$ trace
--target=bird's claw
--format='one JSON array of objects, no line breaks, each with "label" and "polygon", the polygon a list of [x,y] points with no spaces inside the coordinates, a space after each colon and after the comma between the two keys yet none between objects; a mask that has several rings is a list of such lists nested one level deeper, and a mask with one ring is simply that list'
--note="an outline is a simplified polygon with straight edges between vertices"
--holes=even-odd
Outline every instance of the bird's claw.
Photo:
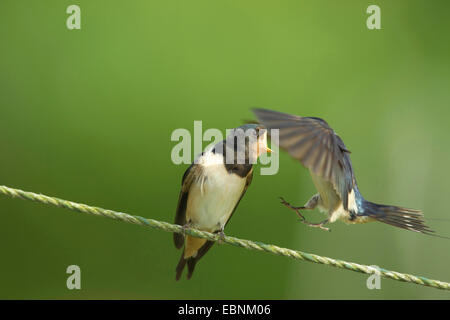
[{"label": "bird's claw", "polygon": [[331,229],[327,227],[324,226],[325,223],[323,222],[319,223],[307,223],[307,225],[311,227],[315,227],[320,229],[323,230],[330,232],[331,232]]},{"label": "bird's claw", "polygon": [[298,221],[301,222],[310,227],[317,228],[327,231],[331,232],[331,229],[327,227],[324,226],[326,222],[316,223],[311,223],[304,219],[300,218],[299,217]]},{"label": "bird's claw", "polygon": [[297,207],[293,206],[282,197],[279,197],[279,200],[280,198],[282,204],[291,209],[295,211],[302,209],[306,209],[305,208],[304,206]]},{"label": "bird's claw", "polygon": [[217,242],[219,243],[217,244],[221,244],[224,243],[225,237],[226,236],[223,230],[219,231],[218,234],[219,238]]},{"label": "bird's claw", "polygon": [[185,224],[182,226],[183,234],[183,236],[186,236],[186,230],[190,228],[191,227],[191,223],[189,222]]},{"label": "bird's claw", "polygon": [[286,206],[288,208],[295,211],[300,219],[300,221],[305,222],[306,222],[306,218],[301,214],[300,209],[304,209],[304,207],[295,207],[293,206],[282,197],[279,197],[279,200],[280,198],[282,204]]},{"label": "bird's claw", "polygon": [[305,209],[305,207],[295,207],[286,201],[283,197],[279,197],[281,201],[281,203],[290,209],[295,211],[299,219],[298,220],[308,226],[318,228],[327,231],[331,231],[330,229],[324,226],[328,221],[328,220],[323,221],[319,223],[311,223],[307,221],[305,217],[301,214],[300,209]]},{"label": "bird's claw", "polygon": [[290,205],[289,204],[284,198],[280,196],[279,198],[282,204],[288,206],[286,205]]}]

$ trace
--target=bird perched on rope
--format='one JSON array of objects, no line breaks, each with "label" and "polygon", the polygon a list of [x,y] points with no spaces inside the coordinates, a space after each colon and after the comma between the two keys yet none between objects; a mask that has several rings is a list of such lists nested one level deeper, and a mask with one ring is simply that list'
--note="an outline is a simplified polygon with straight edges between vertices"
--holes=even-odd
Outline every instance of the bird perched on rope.
[{"label": "bird perched on rope", "polygon": [[[223,237],[223,231],[251,182],[253,173],[253,165],[261,154],[272,151],[267,147],[267,131],[262,125],[246,124],[233,130],[226,139],[218,143],[211,149],[200,154],[184,174],[175,217],[175,224],[210,232],[218,233]],[[175,247],[179,249],[185,245],[176,270],[176,280],[179,280],[186,265],[188,270],[187,278],[190,279],[197,263],[215,242],[175,233],[174,238]]]},{"label": "bird perched on rope", "polygon": [[[279,146],[284,149],[294,158],[300,161],[310,172],[314,184],[318,192],[304,206],[296,207],[292,206],[281,197],[282,203],[288,207],[296,211],[302,222],[310,226],[330,231],[324,224],[342,220],[347,223],[354,224],[363,223],[371,221],[380,221],[396,227],[431,235],[434,231],[424,224],[422,211],[395,206],[377,204],[365,200],[359,191],[351,163],[349,151],[342,140],[328,124],[322,119],[314,117],[304,117],[263,109],[254,109],[253,111],[261,124],[268,129],[279,129]],[[328,215],[327,219],[317,224],[307,222],[299,210],[311,210],[317,208]]]}]

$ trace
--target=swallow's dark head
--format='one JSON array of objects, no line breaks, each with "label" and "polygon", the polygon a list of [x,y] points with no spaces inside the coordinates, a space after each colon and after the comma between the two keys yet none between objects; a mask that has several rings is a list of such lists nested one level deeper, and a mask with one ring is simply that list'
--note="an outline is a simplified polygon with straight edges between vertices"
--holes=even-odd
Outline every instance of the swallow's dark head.
[{"label": "swallow's dark head", "polygon": [[[232,130],[227,137],[226,141],[227,149],[233,149],[239,162],[244,163],[255,163],[257,158],[264,153],[273,151],[267,146],[267,129],[263,126],[259,124],[245,124]],[[246,162],[242,162],[244,158]]]}]

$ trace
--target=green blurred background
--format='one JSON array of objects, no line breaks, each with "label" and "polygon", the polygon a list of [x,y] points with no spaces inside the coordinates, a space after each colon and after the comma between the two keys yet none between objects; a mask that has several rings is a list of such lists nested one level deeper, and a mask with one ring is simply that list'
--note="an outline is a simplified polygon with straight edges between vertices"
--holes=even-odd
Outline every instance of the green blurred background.
[{"label": "green blurred background", "polygon": [[[170,159],[172,131],[177,128],[193,129],[193,120],[203,120],[203,127],[225,129],[240,126],[242,119],[252,118],[250,107],[263,107],[301,115],[324,117],[350,148],[361,192],[371,201],[422,209],[428,218],[449,218],[447,202],[450,192],[449,102],[450,98],[449,1],[236,1],[150,1],[146,0],[48,1],[0,0],[0,184],[157,219],[172,222],[182,175],[187,165],[175,166]],[[198,265],[192,280],[174,281],[174,270],[180,254],[173,246],[171,234],[70,211],[0,196],[0,299],[107,298],[142,299],[318,299],[392,299],[449,299],[450,294],[439,290],[383,279],[381,290],[367,290],[365,275],[223,245],[214,247]],[[295,204],[303,204],[315,191],[307,171],[282,152],[277,176],[257,175],[227,229],[226,234],[442,280],[450,281],[450,242],[375,223],[353,226],[335,223],[330,234],[298,223],[295,215],[280,205],[277,197],[282,195]],[[82,267],[82,290],[69,291],[66,287],[66,268],[73,263]],[[81,6],[82,30],[66,29],[66,8],[73,3]],[[373,3],[380,5],[382,31],[366,29],[366,8]],[[443,234],[450,235],[450,221],[429,220],[430,225]],[[306,216],[319,222],[324,216],[314,211]]]}]

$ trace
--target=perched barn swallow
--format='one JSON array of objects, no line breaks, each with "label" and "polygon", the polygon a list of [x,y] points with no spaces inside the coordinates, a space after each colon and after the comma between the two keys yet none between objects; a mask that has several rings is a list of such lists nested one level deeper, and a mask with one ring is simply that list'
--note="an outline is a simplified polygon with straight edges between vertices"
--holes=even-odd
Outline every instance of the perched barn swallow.
[{"label": "perched barn swallow", "polygon": [[[272,151],[267,147],[267,131],[262,125],[246,124],[233,130],[226,139],[216,144],[213,148],[202,153],[197,158],[184,174],[176,212],[175,224],[215,233],[219,233],[223,237],[223,231],[251,182],[253,173],[253,165],[261,154]],[[197,263],[215,242],[175,233],[174,238],[175,247],[179,249],[184,245],[183,251],[176,269],[176,281],[180,278],[186,263],[188,269],[187,278],[190,279]]]},{"label": "perched barn swallow", "polygon": [[[279,146],[284,149],[294,158],[300,161],[310,172],[314,184],[318,192],[304,206],[298,207],[292,206],[281,198],[283,204],[296,211],[302,221],[310,226],[328,230],[324,225],[328,222],[332,223],[339,219],[351,224],[363,223],[371,221],[379,221],[397,227],[430,235],[435,232],[425,225],[421,211],[396,206],[376,204],[365,200],[359,191],[351,163],[349,151],[342,140],[328,124],[322,119],[314,117],[302,117],[264,109],[253,109],[254,112],[260,123],[268,129],[279,129]],[[317,207],[329,217],[320,223],[315,224],[307,222],[299,210],[311,210]]]}]

